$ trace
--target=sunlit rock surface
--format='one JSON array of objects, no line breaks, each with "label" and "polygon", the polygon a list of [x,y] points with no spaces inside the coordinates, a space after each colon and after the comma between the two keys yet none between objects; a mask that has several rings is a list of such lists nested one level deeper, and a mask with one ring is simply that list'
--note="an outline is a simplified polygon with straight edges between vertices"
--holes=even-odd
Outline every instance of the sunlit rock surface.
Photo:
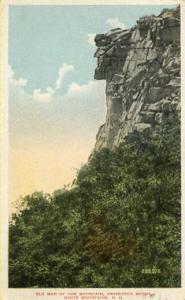
[{"label": "sunlit rock surface", "polygon": [[158,126],[170,114],[176,113],[180,116],[180,10],[178,6],[176,9],[169,9],[163,10],[159,16],[145,16],[137,21],[137,25],[128,30],[123,30],[119,28],[114,29],[105,34],[100,34],[96,35],[95,40],[97,47],[95,55],[97,59],[97,66],[95,72],[95,79],[100,80],[106,80],[106,94],[107,114],[105,124],[101,126],[97,135],[95,151],[105,147],[112,149],[120,144],[129,133],[135,130],[140,131],[150,130]]}]

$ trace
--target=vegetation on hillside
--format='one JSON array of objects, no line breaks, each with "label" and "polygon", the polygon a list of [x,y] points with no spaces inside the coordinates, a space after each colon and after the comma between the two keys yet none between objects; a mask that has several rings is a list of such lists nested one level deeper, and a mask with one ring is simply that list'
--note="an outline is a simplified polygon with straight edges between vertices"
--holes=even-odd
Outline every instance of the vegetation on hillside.
[{"label": "vegetation on hillside", "polygon": [[113,151],[103,149],[92,156],[86,165],[82,167],[77,176],[75,186],[70,190],[57,191],[52,195],[40,193],[35,193],[24,198],[19,213],[13,216],[9,226],[9,287],[54,287],[72,288],[82,287],[91,288],[150,287],[180,287],[180,228],[181,208],[180,201],[181,197],[180,180],[180,128],[179,121],[175,119],[167,122],[160,127],[158,133],[153,132],[146,134],[134,133],[128,137],[126,141]]}]

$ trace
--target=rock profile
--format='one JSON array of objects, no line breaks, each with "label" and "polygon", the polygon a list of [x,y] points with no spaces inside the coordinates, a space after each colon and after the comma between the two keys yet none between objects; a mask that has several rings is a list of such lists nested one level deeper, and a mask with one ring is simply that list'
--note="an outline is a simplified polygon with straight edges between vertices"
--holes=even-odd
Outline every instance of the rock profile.
[{"label": "rock profile", "polygon": [[95,40],[97,48],[95,55],[97,59],[97,66],[95,72],[95,79],[100,80],[106,80],[106,96],[107,112],[105,124],[100,127],[96,140],[95,151],[105,147],[112,149],[120,144],[128,134],[134,131],[147,131],[159,127],[162,121],[171,114],[177,113],[180,118],[180,6],[175,9],[164,9],[159,16],[145,16],[139,19],[133,28],[126,30],[116,28],[105,34],[100,34],[96,35]]}]

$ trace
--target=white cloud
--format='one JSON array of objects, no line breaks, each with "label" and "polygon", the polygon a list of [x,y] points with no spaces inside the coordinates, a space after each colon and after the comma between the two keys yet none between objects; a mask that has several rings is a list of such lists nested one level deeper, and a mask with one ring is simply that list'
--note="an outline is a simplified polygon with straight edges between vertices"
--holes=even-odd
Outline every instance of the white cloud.
[{"label": "white cloud", "polygon": [[14,72],[10,65],[9,66],[8,70],[9,74],[8,72],[9,78],[9,84],[13,85],[11,86],[19,87],[23,87],[27,85],[28,80],[21,77],[19,79],[15,79],[14,74]]},{"label": "white cloud", "polygon": [[60,68],[58,74],[58,78],[56,82],[56,89],[60,89],[61,88],[63,79],[65,75],[69,72],[74,70],[74,66],[66,63],[64,63]]},{"label": "white cloud", "polygon": [[88,42],[89,44],[94,46],[95,45],[95,41],[94,41],[96,34],[97,33],[89,33],[88,36]]},{"label": "white cloud", "polygon": [[111,18],[106,21],[106,22],[110,27],[111,28],[120,28],[125,29],[125,27],[124,23],[121,22],[118,17],[114,18]]},{"label": "white cloud", "polygon": [[11,98],[20,97],[20,94],[31,98],[35,101],[37,101],[45,103],[49,102],[54,99],[57,90],[61,88],[64,76],[69,72],[74,70],[74,66],[66,63],[64,63],[60,68],[58,72],[58,77],[55,83],[54,82],[55,88],[49,87],[42,91],[40,88],[34,89],[32,94],[28,94],[25,89],[24,89],[27,84],[28,80],[21,77],[18,79],[15,78],[14,71],[9,65],[9,69],[8,72],[9,78],[9,90],[11,97]]},{"label": "white cloud", "polygon": [[54,90],[50,87],[48,87],[45,92],[42,92],[41,89],[35,89],[33,92],[33,100],[35,100],[41,102],[50,102],[52,99],[53,94],[54,96]]},{"label": "white cloud", "polygon": [[41,89],[35,89],[33,92],[33,99],[40,102],[49,102],[54,99],[54,96],[57,90],[61,88],[64,76],[69,72],[74,70],[74,66],[66,63],[63,63],[63,64],[60,68],[58,72],[58,77],[56,81],[56,85],[55,88],[50,87],[46,88],[46,90],[45,91],[41,91]]},{"label": "white cloud", "polygon": [[96,87],[96,82],[94,81],[89,81],[89,83],[81,85],[77,84],[79,83],[74,82],[71,84],[69,86],[68,90],[67,95],[74,93],[74,94],[77,93],[77,94],[86,92],[93,87],[94,87],[94,84]]},{"label": "white cloud", "polygon": [[[31,93],[24,90],[24,87],[15,87],[11,88],[11,93],[9,93],[10,105],[10,124],[11,138],[14,140],[18,136],[22,137],[27,135],[29,140],[29,136],[35,136],[44,141],[49,136],[55,139],[56,137],[66,143],[69,136],[72,143],[80,143],[86,139],[87,143],[91,143],[92,148],[95,141],[95,137],[99,126],[104,122],[106,110],[105,91],[105,81],[90,81],[85,84],[79,84],[76,82],[71,83],[68,87],[67,91],[64,95],[55,94],[55,89],[50,87],[44,90],[40,89],[36,89]],[[58,128],[60,132],[59,136],[57,128]]]}]

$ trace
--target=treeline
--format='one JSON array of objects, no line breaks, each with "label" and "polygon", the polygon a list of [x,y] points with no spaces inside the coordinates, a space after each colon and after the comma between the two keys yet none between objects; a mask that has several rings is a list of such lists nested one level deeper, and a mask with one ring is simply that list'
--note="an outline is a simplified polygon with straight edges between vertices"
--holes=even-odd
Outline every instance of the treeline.
[{"label": "treeline", "polygon": [[134,133],[128,137],[126,141],[114,151],[103,149],[92,156],[86,165],[82,167],[77,176],[75,186],[70,190],[57,191],[52,195],[40,193],[35,193],[24,198],[19,213],[13,216],[9,226],[9,287],[19,287],[106,288],[135,287],[180,287],[180,238],[181,200],[180,173],[181,166],[180,159],[180,122],[175,118],[162,125],[158,131],[145,134]]}]

